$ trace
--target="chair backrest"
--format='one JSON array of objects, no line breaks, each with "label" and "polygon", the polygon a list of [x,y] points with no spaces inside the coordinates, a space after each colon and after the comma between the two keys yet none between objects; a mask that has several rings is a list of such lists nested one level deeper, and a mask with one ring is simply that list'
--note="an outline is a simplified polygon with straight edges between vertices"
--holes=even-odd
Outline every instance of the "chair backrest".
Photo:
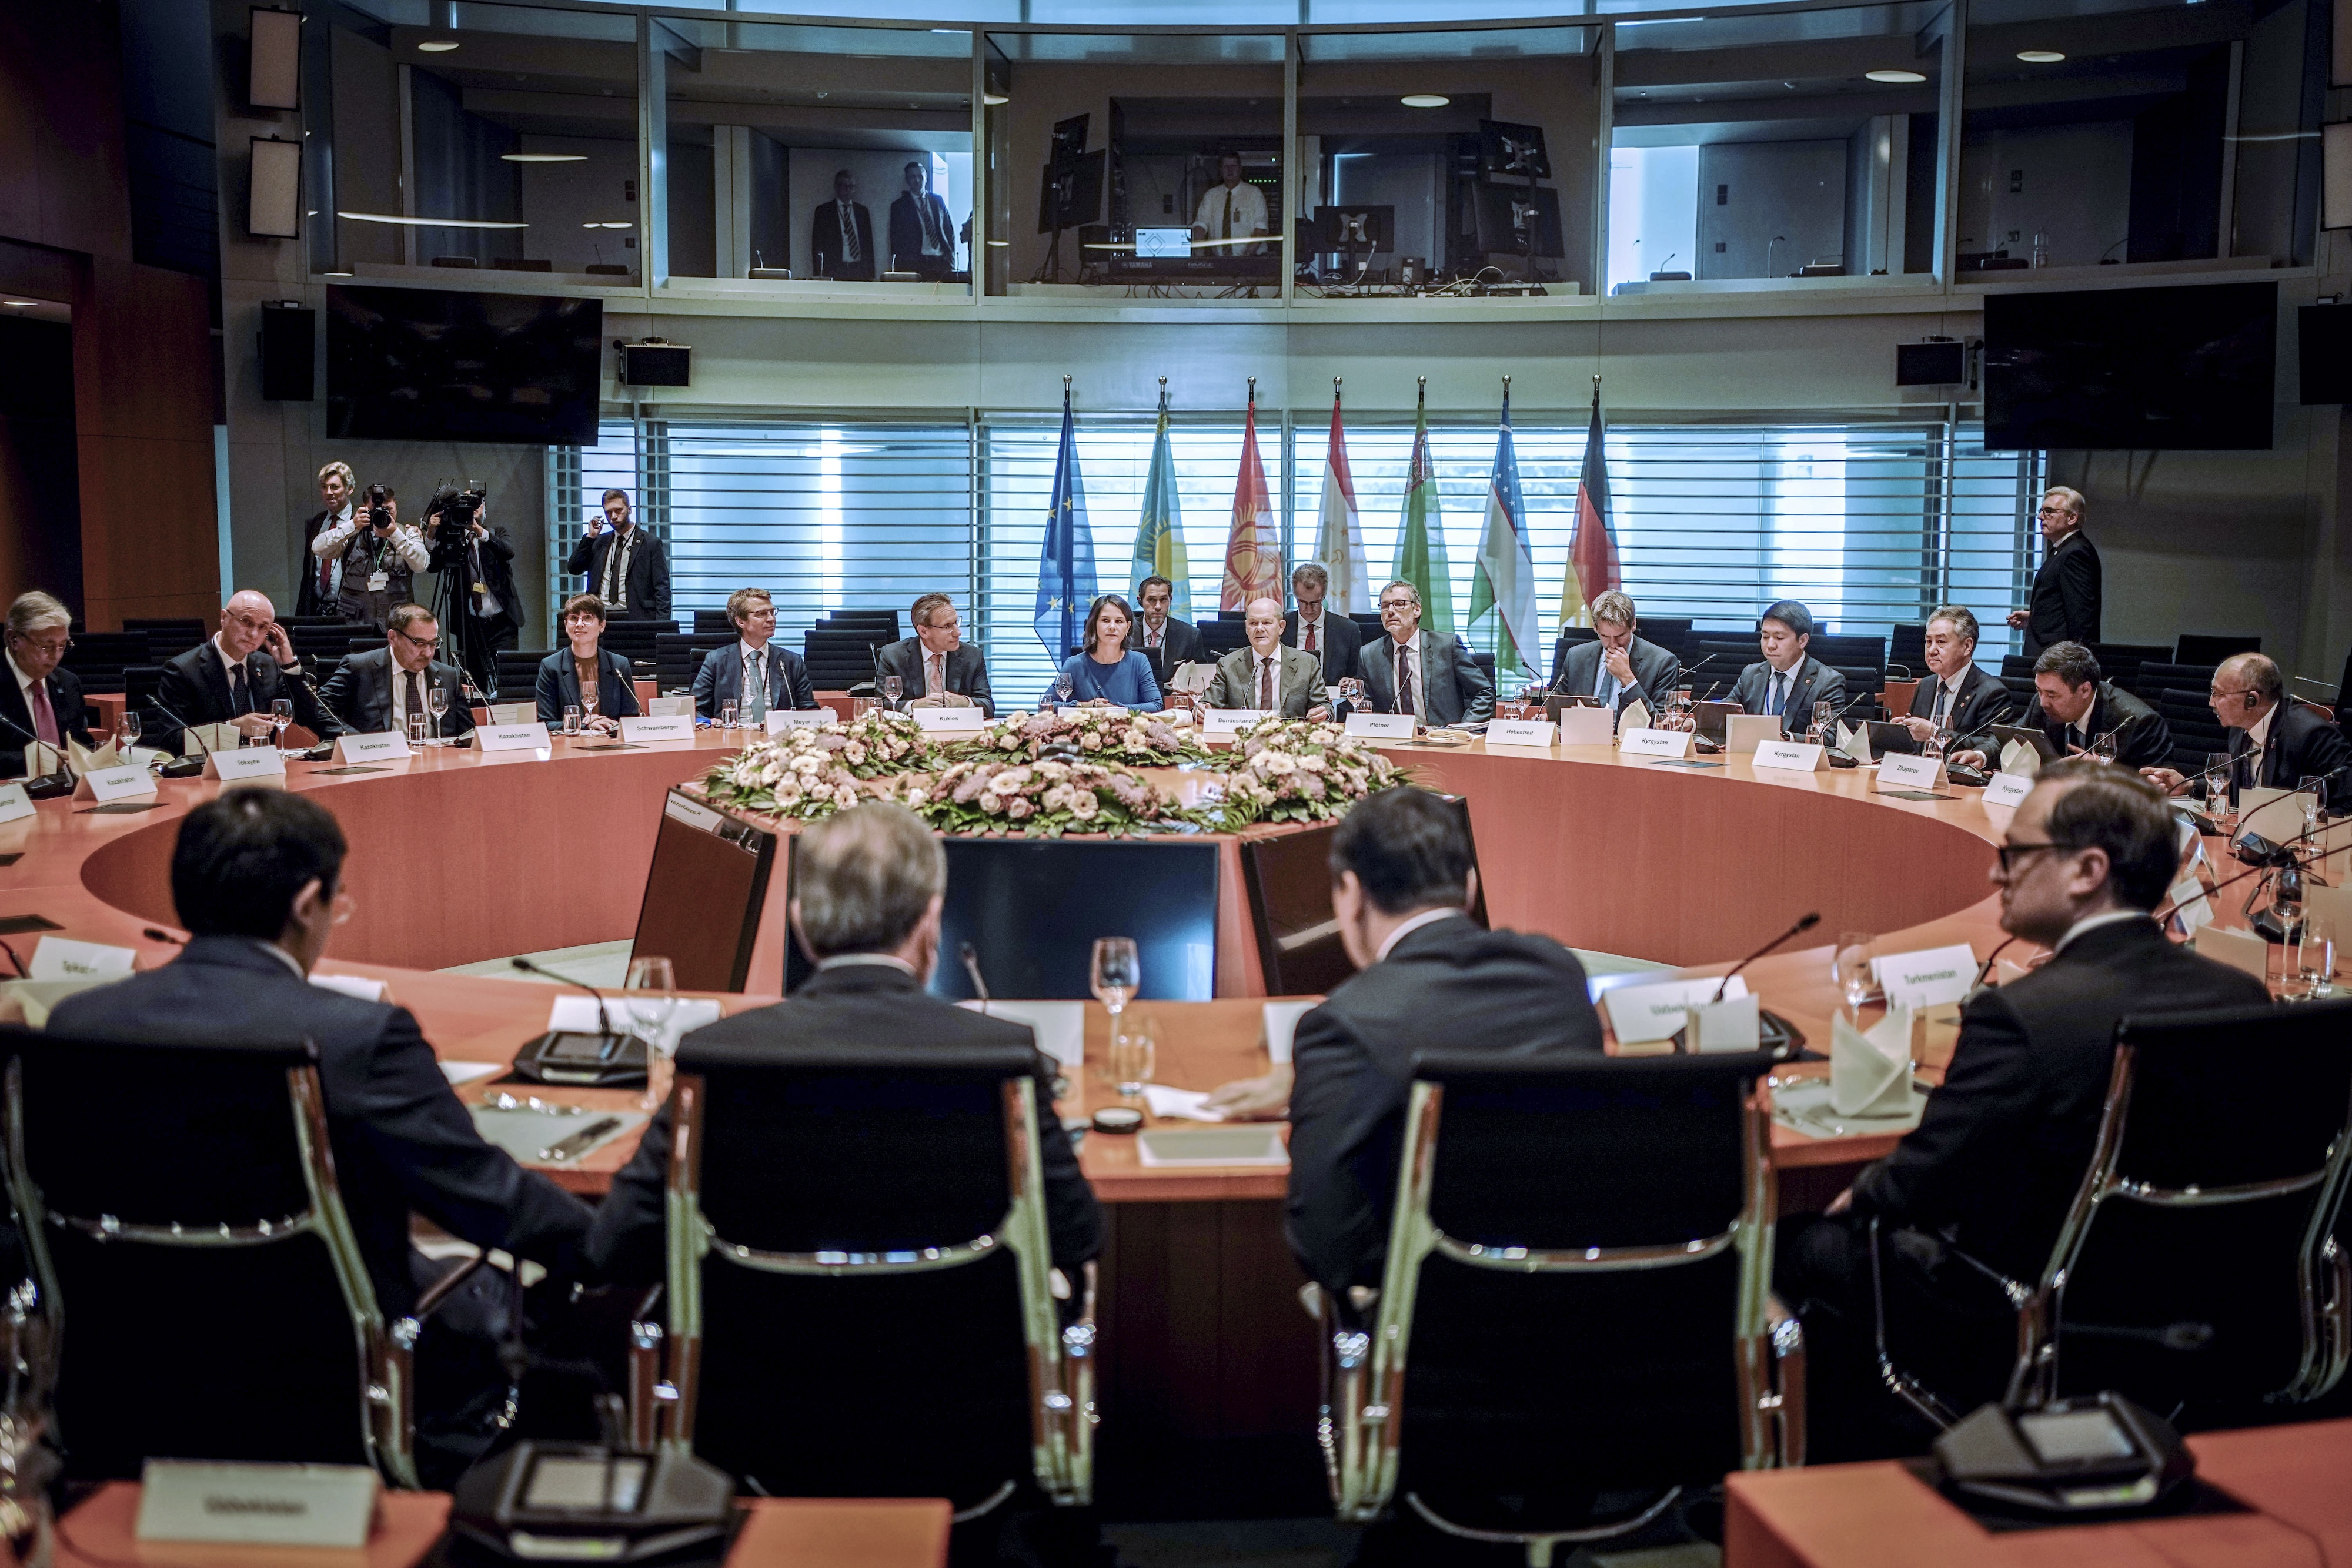
[{"label": "chair backrest", "polygon": [[1202,656],[1213,662],[1246,645],[1245,622],[1237,616],[1233,619],[1203,619],[1196,623],[1201,635]]},{"label": "chair backrest", "polygon": [[497,652],[495,666],[495,694],[501,702],[531,700],[534,695],[538,667],[552,650],[501,650]]},{"label": "chair backrest", "polygon": [[641,674],[652,674],[656,660],[656,636],[667,633],[675,635],[677,627],[674,620],[608,620],[600,645],[627,657]]},{"label": "chair backrest", "polygon": [[727,646],[739,640],[733,629],[715,632],[657,633],[655,639],[658,689],[667,694],[689,690],[707,652]]},{"label": "chair backrest", "polygon": [[2016,1390],[2040,1397],[2111,1387],[2161,1413],[2181,1405],[2307,1401],[2329,1391],[2352,1358],[2352,1266],[2329,1234],[2342,1203],[2352,1136],[2352,998],[2285,1008],[2237,1009],[2123,1019],[2101,1133],[2090,1166],[2027,1313]]},{"label": "chair backrest", "polygon": [[[972,1508],[1031,1474],[1045,1448],[1043,1375],[1060,1335],[1050,1295],[1031,1050],[1023,1047],[823,1051],[701,1044],[689,1038],[680,1051],[674,1113],[684,1134],[669,1174],[671,1215],[690,1214],[695,1233],[670,1236],[667,1304],[673,1365],[697,1368],[669,1439],[777,1496],[942,1495]],[[858,1354],[810,1354],[822,1345],[864,1347]]]},{"label": "chair backrest", "polygon": [[886,633],[883,642],[894,642],[901,639],[898,610],[886,608],[832,611],[814,623],[818,627],[832,630],[878,630]]},{"label": "chair backrest", "polygon": [[1637,635],[1675,654],[1677,658],[1682,658],[1692,633],[1691,618],[1653,617],[1643,614],[1638,618]]},{"label": "chair backrest", "polygon": [[1915,678],[1925,679],[1927,675],[1925,650],[1926,623],[1897,623],[1891,625],[1887,651],[1889,668],[1900,664]]},{"label": "chair backrest", "polygon": [[314,1049],[309,1043],[224,1045],[66,1040],[0,1030],[0,1059],[6,1061],[8,1187],[53,1334],[57,1426],[71,1473],[90,1478],[136,1477],[146,1457],[377,1464],[395,1485],[416,1484],[408,1447],[405,1353],[388,1335],[336,1186]]},{"label": "chair backrest", "polygon": [[142,632],[74,632],[71,644],[61,664],[81,681],[88,691],[123,691],[125,667],[152,664],[147,636]]},{"label": "chair backrest", "polygon": [[723,606],[718,609],[698,609],[693,612],[692,630],[697,633],[733,635],[736,630]]},{"label": "chair backrest", "polygon": [[2261,651],[2263,639],[2258,635],[2182,634],[2178,637],[2173,658],[2183,665],[2214,665],[2237,653]]},{"label": "chair backrest", "polygon": [[1865,669],[1875,673],[1868,689],[1876,690],[1883,683],[1887,659],[1886,638],[1873,635],[1817,632],[1811,638],[1807,651],[1811,655],[1833,667]]},{"label": "chair backrest", "polygon": [[2146,661],[2138,668],[2134,694],[2153,705],[2160,693],[2168,691],[2181,693],[2202,702],[2207,698],[2217,670],[2217,664],[2196,664]]},{"label": "chair backrest", "polygon": [[844,626],[814,626],[803,633],[803,656],[813,689],[841,690],[876,679],[876,650],[892,642],[880,625],[872,623]]},{"label": "chair backrest", "polygon": [[2205,698],[2174,691],[2164,691],[2158,694],[2153,704],[2167,723],[2173,745],[2171,766],[2184,772],[2197,772],[2206,768],[2206,756],[2227,750],[2228,737]]}]

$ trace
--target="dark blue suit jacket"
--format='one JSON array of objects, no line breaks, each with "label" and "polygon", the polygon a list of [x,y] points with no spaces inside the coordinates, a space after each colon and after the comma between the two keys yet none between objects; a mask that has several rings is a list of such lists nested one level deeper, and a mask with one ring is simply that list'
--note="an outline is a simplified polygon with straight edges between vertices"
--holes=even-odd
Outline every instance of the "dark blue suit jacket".
[{"label": "dark blue suit jacket", "polygon": [[[720,702],[741,700],[743,664],[740,640],[708,653],[699,665],[691,688],[698,716],[705,720],[715,720]],[[766,643],[767,706],[769,709],[816,709],[818,706],[802,656],[773,641]]]},{"label": "dark blue suit jacket", "polygon": [[482,1249],[502,1249],[561,1273],[573,1272],[592,1217],[585,1205],[483,1139],[453,1092],[411,1014],[404,1009],[359,999],[310,985],[256,940],[231,936],[198,936],[168,966],[66,998],[50,1016],[51,1035],[134,1041],[238,1042],[310,1040],[317,1047],[330,1140],[343,1202],[386,1318],[408,1314],[417,1295],[410,1267],[409,1227],[412,1209]]},{"label": "dark blue suit jacket", "polygon": [[[536,679],[536,695],[539,721],[560,727],[565,706],[580,704],[581,687],[572,653],[568,645],[553,652],[541,663]],[[597,714],[616,717],[639,716],[633,669],[627,658],[611,650],[599,647],[600,670]]]}]

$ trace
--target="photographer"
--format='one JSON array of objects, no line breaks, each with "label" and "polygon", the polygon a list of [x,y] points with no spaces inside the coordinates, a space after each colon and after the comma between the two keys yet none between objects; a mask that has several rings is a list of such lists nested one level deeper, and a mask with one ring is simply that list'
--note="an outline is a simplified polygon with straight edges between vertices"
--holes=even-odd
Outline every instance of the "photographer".
[{"label": "photographer", "polygon": [[431,549],[429,569],[439,575],[441,620],[456,635],[450,655],[484,689],[494,688],[498,651],[517,649],[526,617],[511,572],[514,547],[504,530],[488,526],[486,494],[476,486],[455,487],[444,484],[430,502],[423,530]]},{"label": "photographer", "polygon": [[346,622],[384,630],[391,608],[413,598],[413,573],[427,569],[430,554],[418,529],[399,524],[396,495],[388,486],[372,485],[348,521],[320,532],[312,544],[312,554],[321,559],[341,559],[341,585],[337,611]]}]

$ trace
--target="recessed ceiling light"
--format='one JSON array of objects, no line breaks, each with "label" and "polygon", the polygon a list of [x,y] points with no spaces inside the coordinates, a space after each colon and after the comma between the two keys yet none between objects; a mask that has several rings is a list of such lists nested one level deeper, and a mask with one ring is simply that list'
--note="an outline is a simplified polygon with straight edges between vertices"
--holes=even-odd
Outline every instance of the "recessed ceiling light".
[{"label": "recessed ceiling light", "polygon": [[468,229],[522,229],[528,226],[526,223],[412,216],[338,210],[337,216],[344,219],[407,226],[430,226]]},{"label": "recessed ceiling light", "polygon": [[2050,64],[2062,62],[2068,57],[2061,51],[2035,49],[2018,52],[2016,57],[2022,62],[2040,64]]},{"label": "recessed ceiling light", "polygon": [[350,270],[328,270],[320,276],[329,277],[345,277],[354,276]]},{"label": "recessed ceiling light", "polygon": [[635,227],[634,221],[586,222],[582,227],[591,229],[627,229]]},{"label": "recessed ceiling light", "polygon": [[433,39],[420,42],[416,47],[419,52],[431,53],[444,53],[455,51],[460,47],[460,41],[449,39]]},{"label": "recessed ceiling light", "polygon": [[1885,68],[1871,70],[1865,73],[1867,79],[1881,83],[1895,84],[1914,84],[1923,82],[1927,79],[1924,73],[1906,69]]},{"label": "recessed ceiling light", "polygon": [[587,161],[587,154],[578,154],[539,152],[511,152],[499,155],[502,161],[522,163],[552,163]]},{"label": "recessed ceiling light", "polygon": [[1444,107],[1450,104],[1450,98],[1444,95],[1433,93],[1415,93],[1403,96],[1400,101],[1405,107],[1420,109],[1432,109]]},{"label": "recessed ceiling light", "polygon": [[982,99],[983,104],[989,106],[1001,106],[1010,101],[1008,95],[984,91]]}]

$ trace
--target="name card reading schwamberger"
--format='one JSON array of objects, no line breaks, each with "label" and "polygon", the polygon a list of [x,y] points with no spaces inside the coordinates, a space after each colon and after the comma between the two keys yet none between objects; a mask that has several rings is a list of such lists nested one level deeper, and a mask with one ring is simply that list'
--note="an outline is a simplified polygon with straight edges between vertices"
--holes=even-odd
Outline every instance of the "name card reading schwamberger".
[{"label": "name card reading schwamberger", "polygon": [[545,723],[534,722],[523,725],[482,727],[476,731],[478,747],[483,753],[546,750],[551,747]]},{"label": "name card reading schwamberger", "polygon": [[620,737],[624,743],[635,744],[671,742],[690,742],[694,739],[695,721],[689,714],[685,716],[631,716],[619,718]]},{"label": "name card reading schwamberger", "polygon": [[1625,730],[1620,737],[1620,751],[1628,757],[1682,758],[1688,753],[1692,738],[1691,732],[1639,728]]},{"label": "name card reading schwamberger", "polygon": [[982,711],[976,706],[959,707],[915,707],[908,710],[926,735],[978,735],[985,721]]},{"label": "name card reading schwamberger", "polygon": [[1756,768],[1812,772],[1826,769],[1825,747],[1822,744],[1768,740],[1757,746],[1753,758],[1753,765]]},{"label": "name card reading schwamberger", "polygon": [[1944,947],[1877,956],[1873,961],[1874,975],[1884,988],[1887,1002],[1917,1009],[1958,1002],[1966,998],[1979,965],[1971,946],[1960,944]]},{"label": "name card reading schwamberger", "polygon": [[1489,747],[1497,745],[1550,748],[1557,726],[1552,721],[1497,720],[1491,723],[1486,734]]},{"label": "name card reading schwamberger", "polygon": [[[1709,1005],[1722,982],[1718,977],[1707,977],[1696,979],[1674,981],[1637,987],[1619,987],[1605,992],[1601,1002],[1609,1015],[1612,1029],[1621,1046],[1665,1040],[1685,1028],[1689,1009]],[[1734,976],[1722,991],[1726,999],[1748,995],[1745,978]]]},{"label": "name card reading schwamberger", "polygon": [[344,764],[385,761],[411,758],[414,755],[404,735],[396,731],[367,734],[354,734],[342,736],[335,742],[334,761]]},{"label": "name card reading schwamberger", "polygon": [[1358,711],[1349,713],[1345,724],[1345,733],[1354,737],[1410,741],[1414,737],[1416,727],[1415,716],[1408,714],[1382,714]]},{"label": "name card reading schwamberger", "polygon": [[283,787],[286,772],[283,755],[274,745],[208,753],[202,776],[221,781],[226,787]]}]

